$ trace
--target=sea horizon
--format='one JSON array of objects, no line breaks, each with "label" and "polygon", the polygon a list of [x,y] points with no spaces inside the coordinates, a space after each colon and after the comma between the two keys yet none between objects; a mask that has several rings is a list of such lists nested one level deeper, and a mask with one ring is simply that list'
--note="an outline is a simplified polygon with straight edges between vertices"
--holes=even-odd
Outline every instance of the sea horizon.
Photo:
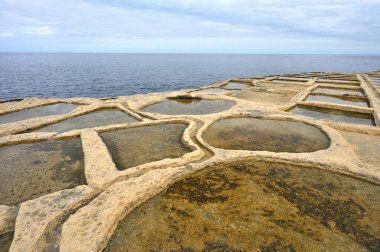
[{"label": "sea horizon", "polygon": [[268,53],[252,53],[240,52],[242,53],[236,52],[118,52],[96,51],[64,51],[0,51],[0,54],[132,54],[153,55],[157,54],[178,55],[298,55],[303,56],[301,55],[320,56],[366,56],[380,56],[380,54],[366,53]]},{"label": "sea horizon", "polygon": [[54,97],[67,98],[80,96],[97,98],[104,97],[130,95],[142,93],[171,91],[197,88],[220,80],[245,77],[305,72],[363,72],[380,70],[380,56],[376,55],[300,54],[238,54],[226,53],[222,54],[210,53],[131,53],[47,52],[2,52],[0,56],[0,100],[20,99],[26,97]]}]

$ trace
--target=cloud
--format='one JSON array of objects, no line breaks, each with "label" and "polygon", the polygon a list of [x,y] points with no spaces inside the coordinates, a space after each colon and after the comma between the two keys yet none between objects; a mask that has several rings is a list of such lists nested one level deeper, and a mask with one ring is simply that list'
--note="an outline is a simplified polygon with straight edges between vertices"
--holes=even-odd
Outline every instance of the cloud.
[{"label": "cloud", "polygon": [[4,33],[0,33],[0,37],[10,37],[14,36],[14,34],[9,32],[2,32]]},{"label": "cloud", "polygon": [[24,34],[41,35],[50,35],[55,33],[53,29],[48,26],[40,26],[36,27],[25,27],[20,29],[20,33]]},{"label": "cloud", "polygon": [[[171,49],[186,52],[202,51],[222,52],[227,51],[244,52],[269,52],[281,50],[286,53],[291,41],[303,52],[302,45],[307,43],[310,53],[330,51],[333,45],[337,52],[348,51],[380,53],[376,46],[380,41],[380,18],[377,11],[380,7],[380,2],[376,0],[353,1],[349,0],[311,0],[307,1],[295,0],[286,1],[272,0],[205,0],[201,1],[183,0],[154,1],[150,0],[68,0],[64,1],[52,0],[0,0],[0,48],[13,48],[18,45],[31,50],[45,47],[60,51],[75,50],[96,50],[107,51],[111,50],[128,51],[166,51]],[[250,48],[246,41],[254,41]],[[196,46],[188,41],[199,41]],[[344,47],[339,47],[339,43],[344,44]],[[44,37],[40,41],[37,37]],[[215,44],[211,48],[208,44]]]}]

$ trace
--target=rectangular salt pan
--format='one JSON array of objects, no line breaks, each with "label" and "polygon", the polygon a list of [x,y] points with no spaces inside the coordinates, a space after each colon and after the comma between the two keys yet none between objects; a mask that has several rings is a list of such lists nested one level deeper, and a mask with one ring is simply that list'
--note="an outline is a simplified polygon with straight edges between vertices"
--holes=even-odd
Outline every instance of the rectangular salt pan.
[{"label": "rectangular salt pan", "polygon": [[313,93],[324,93],[329,94],[344,95],[348,94],[349,95],[360,96],[364,96],[363,92],[359,89],[347,89],[331,88],[323,87],[319,87],[314,90],[313,89]]},{"label": "rectangular salt pan", "polygon": [[51,193],[61,190],[74,187],[78,185],[85,184],[83,153],[80,139],[71,139],[59,141],[51,141],[22,144],[0,147],[0,158],[1,162],[0,167],[0,205],[13,205]]},{"label": "rectangular salt pan", "polygon": [[229,83],[221,87],[228,89],[246,89],[250,87],[250,86],[251,85],[242,83],[236,82],[227,82]]},{"label": "rectangular salt pan", "polygon": [[373,116],[369,114],[350,112],[339,110],[313,107],[309,106],[296,106],[288,111],[292,113],[305,116],[317,119],[323,119],[331,121],[348,123],[355,124],[360,124],[373,126],[375,125]]},{"label": "rectangular salt pan", "polygon": [[369,107],[369,106],[366,100],[362,99],[355,99],[343,97],[337,97],[325,95],[318,95],[310,94],[306,99],[306,101],[310,101],[323,102],[339,104],[346,105],[364,107]]},{"label": "rectangular salt pan", "polygon": [[183,144],[181,140],[183,133],[187,126],[183,124],[163,124],[161,125],[145,126],[141,127],[117,130],[101,133],[100,136],[110,151],[111,155],[119,170],[122,170],[146,163],[157,161],[168,158],[177,158],[192,150]]},{"label": "rectangular salt pan", "polygon": [[56,132],[60,133],[68,131],[73,130],[103,126],[108,125],[115,124],[130,123],[138,121],[131,116],[123,112],[116,109],[103,109],[105,110],[100,110],[72,118],[53,124],[31,131],[34,132]]},{"label": "rectangular salt pan", "polygon": [[24,120],[39,117],[57,115],[65,114],[70,112],[76,108],[78,107],[78,105],[67,103],[58,103],[56,104],[36,107],[19,111],[5,114],[4,115],[0,115],[0,124],[10,123]]}]

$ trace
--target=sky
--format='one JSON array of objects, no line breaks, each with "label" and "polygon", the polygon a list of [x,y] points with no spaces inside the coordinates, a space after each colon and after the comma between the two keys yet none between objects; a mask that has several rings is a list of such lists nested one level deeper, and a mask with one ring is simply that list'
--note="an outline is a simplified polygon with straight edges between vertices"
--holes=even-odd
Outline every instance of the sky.
[{"label": "sky", "polygon": [[380,0],[290,0],[286,1],[270,0],[123,0],[0,0],[0,52],[118,52],[141,53],[241,53],[274,54],[380,54]]}]

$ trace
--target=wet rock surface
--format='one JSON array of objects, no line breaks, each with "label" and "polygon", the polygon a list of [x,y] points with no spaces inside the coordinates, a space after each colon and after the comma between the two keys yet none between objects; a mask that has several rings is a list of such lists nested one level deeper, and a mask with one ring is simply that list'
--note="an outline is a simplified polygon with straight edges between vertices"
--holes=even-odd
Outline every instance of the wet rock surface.
[{"label": "wet rock surface", "polygon": [[252,251],[321,251],[325,250],[366,251],[378,251],[380,243],[380,225],[379,206],[372,203],[380,201],[380,188],[367,182],[330,172],[322,172],[314,168],[304,168],[293,165],[276,164],[256,161],[246,161],[214,166],[194,174],[174,184],[164,193],[143,204],[120,223],[109,244],[107,251],[171,251]]},{"label": "wet rock surface", "polygon": [[14,230],[14,228],[15,220],[18,214],[19,208],[16,206],[9,207],[9,206],[4,205],[0,205],[0,234],[2,234],[10,232]]},{"label": "wet rock surface", "polygon": [[8,232],[10,233],[0,234],[0,252],[8,252],[12,242],[14,234],[13,232]]}]

